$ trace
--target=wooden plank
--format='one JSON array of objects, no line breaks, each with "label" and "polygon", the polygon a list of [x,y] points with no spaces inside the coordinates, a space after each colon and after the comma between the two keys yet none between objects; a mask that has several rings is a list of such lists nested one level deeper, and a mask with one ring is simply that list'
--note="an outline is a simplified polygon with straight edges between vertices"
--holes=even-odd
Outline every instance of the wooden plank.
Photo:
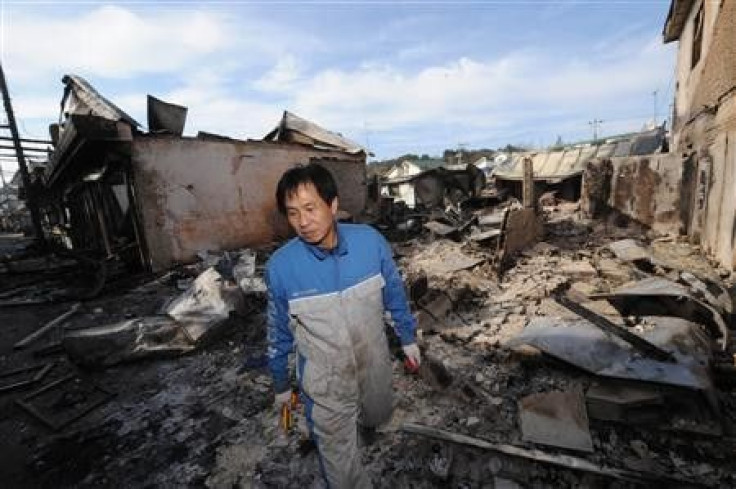
[{"label": "wooden plank", "polygon": [[50,321],[40,328],[16,343],[13,347],[17,349],[23,348],[49,331],[77,312],[81,307],[81,303],[75,303],[69,310],[54,319]]},{"label": "wooden plank", "polygon": [[533,164],[532,159],[527,157],[523,161],[523,168],[524,172],[523,177],[523,204],[524,208],[535,208],[534,193]]},{"label": "wooden plank", "polygon": [[527,449],[506,444],[497,444],[480,439],[440,429],[413,423],[404,423],[401,428],[402,432],[415,434],[448,442],[480,449],[494,452],[509,456],[552,465],[568,469],[590,473],[621,480],[662,482],[669,481],[686,484],[690,487],[706,487],[697,481],[685,480],[661,474],[630,471],[601,466],[579,457],[562,454],[553,454],[536,449]]}]

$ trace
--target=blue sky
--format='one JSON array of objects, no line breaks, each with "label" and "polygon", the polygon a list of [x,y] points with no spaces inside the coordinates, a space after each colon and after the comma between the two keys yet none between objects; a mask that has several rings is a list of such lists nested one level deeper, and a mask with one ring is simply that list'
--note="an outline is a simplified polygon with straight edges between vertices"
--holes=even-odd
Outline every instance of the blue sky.
[{"label": "blue sky", "polygon": [[381,159],[408,153],[440,154],[443,149],[462,145],[468,148],[496,147],[510,143],[542,146],[552,144],[560,135],[566,141],[591,138],[590,120],[602,119],[602,135],[637,130],[654,117],[654,90],[661,120],[672,102],[675,46],[662,44],[661,32],[670,0],[589,1],[455,1],[425,2],[264,1],[260,2],[80,2],[2,1],[0,54],[23,136],[46,139],[48,124],[57,120],[62,91],[61,78],[66,73],[77,73],[145,126],[146,93],[189,107],[186,135],[202,130],[242,138],[260,138],[277,123],[283,110],[289,110],[367,146]]}]

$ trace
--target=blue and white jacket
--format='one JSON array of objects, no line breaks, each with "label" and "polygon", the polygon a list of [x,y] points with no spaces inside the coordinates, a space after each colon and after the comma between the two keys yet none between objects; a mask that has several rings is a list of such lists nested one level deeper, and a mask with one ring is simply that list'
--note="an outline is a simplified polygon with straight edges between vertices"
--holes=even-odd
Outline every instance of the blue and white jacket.
[{"label": "blue and white jacket", "polygon": [[[370,226],[337,223],[338,244],[334,249],[327,251],[295,238],[291,240],[272,255],[266,266],[266,281],[268,288],[268,317],[269,363],[276,393],[289,389],[288,354],[292,351],[295,341],[300,358],[300,372],[306,362],[312,363],[321,371],[328,370],[336,376],[344,376],[343,373],[368,368],[376,352],[386,352],[383,316],[384,311],[389,311],[395,324],[395,329],[402,345],[415,343],[415,319],[410,312],[403,283],[393,260],[391,249],[383,236]],[[304,387],[308,394],[310,389],[320,390],[315,381]],[[378,349],[371,350],[374,342],[380,343]],[[318,381],[330,375],[315,375]]]}]

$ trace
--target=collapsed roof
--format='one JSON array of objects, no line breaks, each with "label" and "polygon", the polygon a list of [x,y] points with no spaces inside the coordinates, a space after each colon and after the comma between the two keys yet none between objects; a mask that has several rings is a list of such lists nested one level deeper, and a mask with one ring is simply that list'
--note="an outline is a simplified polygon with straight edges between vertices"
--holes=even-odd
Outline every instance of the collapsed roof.
[{"label": "collapsed roof", "polygon": [[551,151],[518,153],[513,155],[511,159],[505,163],[497,166],[494,174],[497,179],[508,180],[523,180],[523,162],[525,158],[531,158],[533,163],[534,180],[544,180],[553,183],[583,174],[586,163],[594,159],[605,159],[615,157],[639,156],[656,153],[664,144],[666,137],[666,131],[663,125],[650,130],[641,132],[630,138],[623,138],[598,145],[594,144],[574,147]]},{"label": "collapsed roof", "polygon": [[367,150],[361,146],[337,133],[329,131],[307,120],[285,110],[283,116],[277,127],[267,134],[263,139],[265,141],[273,141],[299,143],[313,146],[318,148],[342,150],[349,153],[354,154],[362,153],[369,154]]},{"label": "collapsed roof", "polygon": [[72,114],[92,115],[115,121],[123,121],[135,127],[140,127],[140,124],[118,107],[95,90],[86,80],[79,76],[75,75],[66,75],[62,78],[62,82],[65,86],[64,93],[61,103],[62,117],[67,117]]}]

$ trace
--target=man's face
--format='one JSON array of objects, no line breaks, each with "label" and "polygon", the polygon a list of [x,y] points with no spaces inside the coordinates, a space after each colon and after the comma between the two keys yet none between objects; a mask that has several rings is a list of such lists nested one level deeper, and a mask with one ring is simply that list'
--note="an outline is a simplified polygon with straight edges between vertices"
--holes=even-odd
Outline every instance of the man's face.
[{"label": "man's face", "polygon": [[292,194],[287,194],[285,200],[288,221],[299,237],[308,243],[327,249],[333,249],[337,243],[337,237],[334,222],[338,207],[338,201],[336,197],[331,204],[327,204],[319,194],[315,186],[311,183],[301,184]]}]

